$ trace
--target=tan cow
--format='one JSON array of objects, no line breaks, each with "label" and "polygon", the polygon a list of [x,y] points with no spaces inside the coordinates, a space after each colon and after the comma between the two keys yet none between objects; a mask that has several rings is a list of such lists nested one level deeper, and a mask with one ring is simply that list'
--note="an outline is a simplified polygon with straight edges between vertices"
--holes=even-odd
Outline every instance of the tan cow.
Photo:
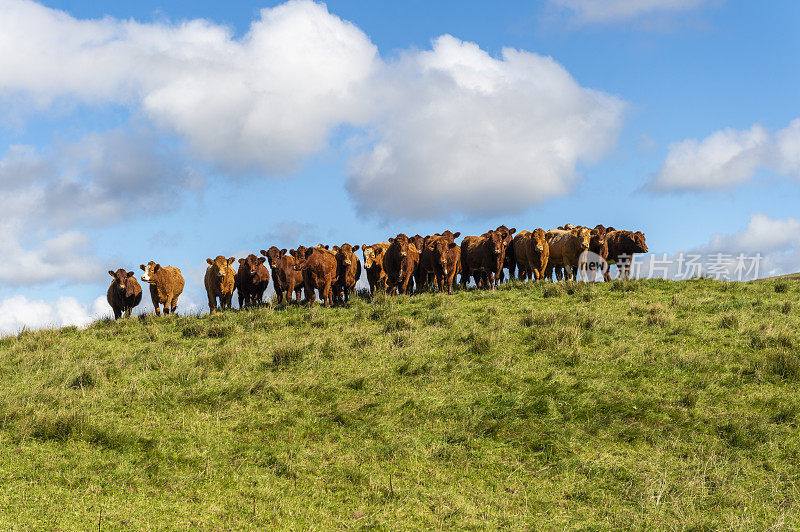
[{"label": "tan cow", "polygon": [[519,269],[519,278],[523,280],[528,280],[532,278],[537,281],[545,278],[545,275],[549,258],[549,247],[544,230],[537,228],[533,232],[527,231],[522,231],[515,236],[513,242],[513,247],[515,251],[516,263]]},{"label": "tan cow", "polygon": [[153,261],[149,261],[147,265],[141,264],[139,268],[145,272],[140,279],[149,284],[152,302],[155,309],[156,315],[160,315],[161,311],[158,305],[163,305],[163,309],[164,315],[176,312],[178,299],[184,288],[184,279],[179,268],[171,266],[162,267]]},{"label": "tan cow", "polygon": [[208,258],[207,262],[209,265],[205,273],[204,282],[208,299],[209,310],[212,314],[216,311],[217,305],[217,299],[219,299],[219,307],[223,309],[230,308],[234,289],[236,273],[230,265],[236,260],[234,257],[226,258],[220,255],[213,259]]},{"label": "tan cow", "polygon": [[390,246],[389,242],[382,242],[371,245],[361,245],[364,258],[364,268],[366,271],[371,294],[374,294],[378,290],[385,291],[387,284],[387,277],[384,265],[384,259],[386,251]]},{"label": "tan cow", "polygon": [[569,279],[573,279],[573,269],[578,267],[581,254],[589,249],[590,243],[591,233],[589,229],[585,227],[577,227],[570,230],[551,230],[546,233],[546,238],[549,248],[549,260],[545,275],[548,278],[552,278],[553,269],[556,269],[558,279],[560,280],[559,269],[563,268],[565,276]]}]

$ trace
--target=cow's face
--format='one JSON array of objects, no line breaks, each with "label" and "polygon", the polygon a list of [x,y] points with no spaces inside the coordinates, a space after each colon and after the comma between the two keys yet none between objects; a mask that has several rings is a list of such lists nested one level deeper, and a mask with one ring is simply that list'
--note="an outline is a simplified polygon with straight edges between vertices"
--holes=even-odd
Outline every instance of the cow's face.
[{"label": "cow's face", "polygon": [[484,235],[489,239],[490,244],[489,244],[491,252],[495,255],[498,256],[503,253],[504,249],[504,243],[503,238],[501,233],[497,231],[490,231]]},{"label": "cow's face", "polygon": [[152,284],[156,282],[156,278],[159,273],[161,269],[161,266],[153,261],[149,261],[147,265],[141,264],[140,268],[144,273],[141,278],[142,281]]},{"label": "cow's face", "polygon": [[452,242],[461,235],[461,234],[462,233],[458,232],[453,233],[452,231],[448,230],[447,230],[440,234],[442,236],[446,238],[448,242]]},{"label": "cow's face", "polygon": [[501,236],[503,240],[503,243],[506,247],[513,239],[513,235],[516,231],[516,228],[512,228],[510,229],[503,225],[500,225],[496,230]]},{"label": "cow's face", "polygon": [[401,233],[396,236],[392,241],[395,246],[395,248],[401,257],[406,257],[408,254],[409,239],[406,235]]},{"label": "cow's face", "polygon": [[648,253],[648,248],[645,241],[645,235],[641,231],[637,231],[634,235],[634,239],[638,252],[643,253]]},{"label": "cow's face", "polygon": [[229,267],[235,260],[235,258],[226,258],[220,255],[213,259],[208,258],[207,261],[211,270],[213,275],[222,281],[229,273]]},{"label": "cow's face", "polygon": [[[108,272],[110,276],[114,279],[113,283],[119,291],[123,291],[126,289],[127,281],[129,276],[127,271],[123,269],[119,269],[115,271],[109,270]],[[130,271],[131,275],[134,273]]]},{"label": "cow's face", "polygon": [[597,226],[595,229],[591,230],[591,237],[590,244],[593,249],[601,249],[605,246],[606,238],[606,234],[605,229],[601,226]]},{"label": "cow's face", "polygon": [[286,249],[279,250],[276,246],[272,246],[267,250],[261,250],[260,253],[265,256],[267,260],[269,265],[273,268],[277,268],[280,262],[280,259],[282,255],[286,254]]},{"label": "cow's face", "polygon": [[538,228],[533,231],[532,238],[535,248],[539,252],[543,252],[546,244],[546,234],[543,229]]},{"label": "cow's face", "polygon": [[358,250],[359,246],[357,245],[354,247],[347,243],[346,243],[339,247],[334,247],[336,254],[337,263],[338,263],[346,267],[350,266],[357,261],[354,252]]},{"label": "cow's face", "polygon": [[372,246],[362,245],[362,251],[364,259],[364,268],[368,269],[372,268],[375,261],[376,260],[374,251]]},{"label": "cow's face", "polygon": [[582,227],[571,229],[571,233],[578,238],[579,246],[582,251],[588,250],[590,246],[591,236],[591,232],[588,228]]},{"label": "cow's face", "polygon": [[253,254],[249,254],[245,259],[239,259],[240,269],[243,269],[244,274],[254,279],[258,276],[258,271],[261,265],[266,261],[266,257],[258,257]]}]

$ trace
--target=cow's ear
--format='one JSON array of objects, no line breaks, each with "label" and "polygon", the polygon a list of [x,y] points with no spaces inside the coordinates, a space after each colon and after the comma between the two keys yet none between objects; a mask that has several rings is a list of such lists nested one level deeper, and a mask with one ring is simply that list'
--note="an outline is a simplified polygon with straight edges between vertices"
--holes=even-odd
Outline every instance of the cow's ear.
[{"label": "cow's ear", "polygon": [[448,247],[451,249],[456,247],[459,245],[454,242],[450,242]]},{"label": "cow's ear", "polygon": [[333,251],[339,252],[338,251],[340,250],[339,246],[335,245],[333,247]]},{"label": "cow's ear", "polygon": [[363,244],[361,245],[362,251],[366,249],[368,246],[365,244]]},{"label": "cow's ear", "polygon": [[391,237],[388,239],[389,243],[393,243],[395,239],[392,237]]},{"label": "cow's ear", "polygon": [[[296,251],[295,249],[291,249],[290,248],[289,253],[291,256],[295,256],[296,255]],[[285,249],[280,251],[282,252],[282,254],[286,251]]]},{"label": "cow's ear", "polygon": [[324,247],[323,245],[324,249],[328,250],[330,249],[329,245],[324,245]]},{"label": "cow's ear", "polygon": [[284,255],[288,252],[287,251],[284,247],[284,249],[281,249],[279,252],[280,255]]},{"label": "cow's ear", "polygon": [[111,270],[108,271],[108,272],[110,276],[115,277],[115,272],[114,272]]},{"label": "cow's ear", "polygon": [[227,259],[228,265],[229,265],[236,261],[235,257],[231,257]]},{"label": "cow's ear", "polygon": [[239,264],[243,264],[247,261],[243,258],[242,258],[238,260]]},{"label": "cow's ear", "polygon": [[267,251],[262,249],[261,251],[260,249],[260,254],[265,256],[269,255],[267,253]]},{"label": "cow's ear", "polygon": [[518,230],[516,228],[512,228],[509,230],[509,234],[512,235]]},{"label": "cow's ear", "polygon": [[265,257],[261,257],[257,259],[259,264],[265,264],[263,263],[267,260],[266,259]]},{"label": "cow's ear", "polygon": [[353,252],[358,251],[360,247],[359,245],[355,245],[352,249]]},{"label": "cow's ear", "polygon": [[453,238],[458,238],[461,234],[461,232],[457,232],[453,234]]},{"label": "cow's ear", "polygon": [[142,271],[146,271],[146,268],[144,264],[140,264],[140,268]]},{"label": "cow's ear", "polygon": [[153,272],[156,273],[159,271],[160,271],[161,267],[160,264],[155,264],[154,269],[153,267]]},{"label": "cow's ear", "polygon": [[213,260],[209,258],[206,259],[206,260],[209,265],[212,265],[213,264]]},{"label": "cow's ear", "polygon": [[133,277],[135,274],[136,273],[132,271],[128,271],[127,273],[127,277]]}]

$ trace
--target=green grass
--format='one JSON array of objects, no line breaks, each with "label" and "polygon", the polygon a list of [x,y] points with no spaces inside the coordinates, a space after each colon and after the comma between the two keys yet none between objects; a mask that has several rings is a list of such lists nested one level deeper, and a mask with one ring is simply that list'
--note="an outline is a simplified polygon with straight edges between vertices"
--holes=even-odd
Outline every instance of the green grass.
[{"label": "green grass", "polygon": [[373,529],[654,530],[792,530],[800,527],[800,318],[798,284],[784,280],[744,284],[699,280],[675,282],[653,280],[605,284],[509,284],[493,293],[476,291],[351,301],[350,307],[223,312],[211,317],[167,317],[98,322],[86,329],[27,332],[0,340],[0,529],[110,530],[115,529]]}]

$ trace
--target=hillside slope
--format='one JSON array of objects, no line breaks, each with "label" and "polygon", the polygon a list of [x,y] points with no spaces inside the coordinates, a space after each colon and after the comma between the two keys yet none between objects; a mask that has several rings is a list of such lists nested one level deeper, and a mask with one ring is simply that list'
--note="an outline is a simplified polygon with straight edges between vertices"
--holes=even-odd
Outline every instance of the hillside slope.
[{"label": "hillside slope", "polygon": [[475,291],[354,302],[347,308],[297,308],[220,313],[213,317],[176,317],[96,323],[87,329],[29,332],[0,340],[0,487],[0,528],[113,529],[249,529],[267,527],[323,530],[334,527],[570,529],[799,528],[800,382],[798,289],[795,283],[726,284],[705,279],[684,282],[644,281],[595,285],[508,285],[494,293]]}]

